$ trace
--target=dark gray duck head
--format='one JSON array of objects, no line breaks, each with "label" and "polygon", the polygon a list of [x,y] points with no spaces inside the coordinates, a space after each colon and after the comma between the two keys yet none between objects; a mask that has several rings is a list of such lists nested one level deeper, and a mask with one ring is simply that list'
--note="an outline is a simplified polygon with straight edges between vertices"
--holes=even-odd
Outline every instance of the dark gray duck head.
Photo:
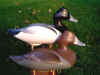
[{"label": "dark gray duck head", "polygon": [[73,17],[70,13],[67,8],[62,7],[58,9],[56,13],[54,13],[53,19],[56,30],[57,29],[62,32],[65,32],[63,31],[68,30],[68,27],[63,24],[62,21],[64,20],[68,21],[67,20],[77,23],[79,21]]}]

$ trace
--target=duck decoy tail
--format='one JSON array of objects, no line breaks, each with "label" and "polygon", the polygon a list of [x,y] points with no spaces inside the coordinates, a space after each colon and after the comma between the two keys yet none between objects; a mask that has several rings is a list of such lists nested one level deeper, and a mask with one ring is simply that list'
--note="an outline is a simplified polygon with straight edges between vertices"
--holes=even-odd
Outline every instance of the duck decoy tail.
[{"label": "duck decoy tail", "polygon": [[10,35],[15,35],[19,33],[21,31],[14,29],[8,29],[8,33],[12,34]]}]

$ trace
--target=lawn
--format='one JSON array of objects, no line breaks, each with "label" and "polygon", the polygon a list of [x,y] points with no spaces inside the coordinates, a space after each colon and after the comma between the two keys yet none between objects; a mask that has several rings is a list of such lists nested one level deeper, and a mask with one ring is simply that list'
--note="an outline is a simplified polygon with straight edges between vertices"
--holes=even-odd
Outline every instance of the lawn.
[{"label": "lawn", "polygon": [[[76,18],[80,21],[77,23],[73,23],[68,21],[64,21],[64,24],[73,32],[77,35],[80,40],[87,44],[87,46],[85,47],[74,46],[70,46],[71,49],[76,53],[77,57],[77,62],[74,67],[70,68],[72,69],[66,69],[61,71],[63,72],[57,74],[62,75],[99,75],[100,73],[100,32],[99,34],[100,28],[100,1],[98,0],[0,0],[0,52],[0,66],[1,64],[0,68],[2,73],[1,75],[30,75],[30,70],[20,66],[12,62],[8,59],[8,56],[13,55],[18,55],[26,53],[30,51],[30,46],[25,43],[14,38],[8,34],[7,30],[10,28],[18,28],[23,27],[28,25],[27,22],[32,23],[42,23],[53,24],[53,15],[56,10],[63,6],[67,8],[75,18]],[[51,10],[51,12],[47,12],[50,10]]]}]

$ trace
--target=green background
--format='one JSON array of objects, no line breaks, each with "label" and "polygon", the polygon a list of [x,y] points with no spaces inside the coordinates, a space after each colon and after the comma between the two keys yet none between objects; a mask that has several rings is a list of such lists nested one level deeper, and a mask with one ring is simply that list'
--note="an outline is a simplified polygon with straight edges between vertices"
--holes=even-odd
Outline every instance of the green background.
[{"label": "green background", "polygon": [[[9,56],[12,55],[18,55],[26,53],[30,51],[30,46],[25,43],[14,38],[8,34],[7,30],[11,28],[18,28],[23,27],[29,25],[24,23],[28,20],[31,23],[42,23],[53,24],[53,15],[59,8],[63,6],[67,8],[75,18],[76,18],[80,21],[77,23],[73,23],[68,21],[64,21],[64,24],[73,32],[77,35],[80,40],[87,44],[87,46],[85,47],[74,46],[70,46],[71,49],[76,53],[77,57],[77,62],[74,67],[73,67],[70,69],[62,70],[62,72],[57,74],[62,75],[99,75],[100,73],[100,0],[0,0],[0,66],[1,71],[0,69],[1,74],[0,75],[30,75],[30,70],[21,66],[18,65],[8,59]],[[51,12],[48,12],[49,9],[51,9]],[[36,14],[34,14],[32,16],[32,12]]]}]

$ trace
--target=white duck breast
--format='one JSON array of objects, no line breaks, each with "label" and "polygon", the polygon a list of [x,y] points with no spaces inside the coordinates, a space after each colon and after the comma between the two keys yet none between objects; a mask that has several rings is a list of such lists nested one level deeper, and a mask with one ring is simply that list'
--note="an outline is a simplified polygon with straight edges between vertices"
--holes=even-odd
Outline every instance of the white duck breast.
[{"label": "white duck breast", "polygon": [[22,29],[20,30],[22,31],[17,34],[13,36],[15,37],[26,42],[30,44],[46,44],[53,43],[58,39],[61,34],[61,32],[60,32],[56,29],[50,26],[41,26],[43,25],[38,26],[34,25],[36,26],[32,25],[30,26]]}]

